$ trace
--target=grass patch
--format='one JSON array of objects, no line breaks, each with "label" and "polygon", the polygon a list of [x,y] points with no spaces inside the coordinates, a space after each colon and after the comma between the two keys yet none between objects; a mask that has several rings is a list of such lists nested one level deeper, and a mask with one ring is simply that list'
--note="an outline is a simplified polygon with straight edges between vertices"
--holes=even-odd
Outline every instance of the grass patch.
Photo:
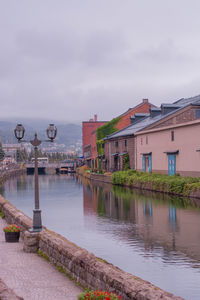
[{"label": "grass patch", "polygon": [[106,264],[108,263],[104,260],[100,258],[97,258],[97,260],[105,264]]},{"label": "grass patch", "polygon": [[50,262],[50,260],[47,254],[44,253],[40,250],[38,250],[37,253],[40,257],[44,258],[46,261]]},{"label": "grass patch", "polygon": [[77,286],[82,287],[85,291],[86,289],[87,288],[73,278],[72,276],[68,274],[66,270],[60,265],[57,265],[55,264],[56,267],[59,272],[63,274],[71,280],[74,281]]},{"label": "grass patch", "polygon": [[0,213],[0,217],[3,219],[5,219],[5,216],[3,212],[1,210]]}]

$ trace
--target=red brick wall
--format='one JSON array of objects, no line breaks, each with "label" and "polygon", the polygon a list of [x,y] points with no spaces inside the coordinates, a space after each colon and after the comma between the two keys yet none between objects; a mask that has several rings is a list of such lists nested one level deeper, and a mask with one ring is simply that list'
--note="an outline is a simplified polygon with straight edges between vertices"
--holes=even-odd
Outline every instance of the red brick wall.
[{"label": "red brick wall", "polygon": [[148,103],[148,102],[144,102],[134,108],[131,109],[122,115],[119,117],[121,117],[120,121],[116,124],[116,128],[119,130],[120,130],[130,125],[131,124],[130,119],[130,117],[134,115],[136,113],[149,113],[149,111],[151,104]]},{"label": "red brick wall", "polygon": [[95,131],[91,133],[91,155],[92,159],[96,159],[98,155],[96,141],[96,129]]},{"label": "red brick wall", "polygon": [[95,122],[96,121],[90,121],[86,122],[82,122],[82,140],[83,154],[84,156],[84,147],[88,145],[89,144],[91,144],[91,136],[92,132],[96,130],[99,127],[107,123],[108,122],[102,121],[104,122],[99,121]]},{"label": "red brick wall", "polygon": [[[96,158],[98,154],[97,152],[96,141],[96,135],[95,130],[101,126],[107,123],[108,122],[103,122],[99,121],[99,122],[93,120],[86,122],[82,122],[82,135],[83,153],[84,156],[84,147],[88,145],[89,144],[91,144],[91,154],[92,160]],[[152,105],[148,102],[148,99],[144,99],[142,103],[133,108],[130,109],[126,112],[120,116],[121,120],[117,123],[116,128],[119,130],[124,128],[131,124],[130,120],[130,116],[134,115],[136,113],[149,113],[149,110]]]}]

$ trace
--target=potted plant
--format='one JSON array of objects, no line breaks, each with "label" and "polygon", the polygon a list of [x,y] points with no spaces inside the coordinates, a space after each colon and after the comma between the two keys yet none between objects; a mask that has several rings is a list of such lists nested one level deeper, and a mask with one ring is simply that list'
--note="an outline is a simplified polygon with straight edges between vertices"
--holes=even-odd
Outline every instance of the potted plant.
[{"label": "potted plant", "polygon": [[21,227],[14,224],[11,224],[7,226],[3,228],[3,229],[5,233],[5,238],[6,242],[18,242],[19,240],[21,229]]},{"label": "potted plant", "polygon": [[96,290],[94,291],[86,291],[78,296],[78,300],[122,300],[121,296],[118,296],[112,292],[100,291]]}]

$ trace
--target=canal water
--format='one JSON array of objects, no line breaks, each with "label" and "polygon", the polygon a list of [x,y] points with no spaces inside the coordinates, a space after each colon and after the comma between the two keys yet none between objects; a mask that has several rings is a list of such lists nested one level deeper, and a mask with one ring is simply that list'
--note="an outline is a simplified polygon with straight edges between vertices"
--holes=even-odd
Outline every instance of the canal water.
[{"label": "canal water", "polygon": [[[200,300],[200,203],[190,203],[187,199],[183,202],[180,198],[170,197],[159,193],[143,192],[106,184],[88,181],[72,175],[39,175],[40,199],[43,225],[56,232],[102,258],[126,271],[149,281],[163,289],[190,300]],[[34,179],[32,175],[28,175],[12,179],[6,182],[1,191],[4,197],[18,208],[31,217],[34,203]]]}]

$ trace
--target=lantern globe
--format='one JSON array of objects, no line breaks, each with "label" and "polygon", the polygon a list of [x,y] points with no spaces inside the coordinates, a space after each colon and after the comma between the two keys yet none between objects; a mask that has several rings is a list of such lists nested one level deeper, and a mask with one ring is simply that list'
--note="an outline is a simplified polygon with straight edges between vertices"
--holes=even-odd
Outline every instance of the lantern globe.
[{"label": "lantern globe", "polygon": [[22,124],[17,124],[17,125],[14,131],[15,136],[18,140],[19,142],[22,138],[23,139],[25,131],[25,129]]},{"label": "lantern globe", "polygon": [[57,129],[54,124],[49,124],[49,125],[46,131],[47,133],[48,138],[51,140],[52,143],[55,138],[57,133]]}]

